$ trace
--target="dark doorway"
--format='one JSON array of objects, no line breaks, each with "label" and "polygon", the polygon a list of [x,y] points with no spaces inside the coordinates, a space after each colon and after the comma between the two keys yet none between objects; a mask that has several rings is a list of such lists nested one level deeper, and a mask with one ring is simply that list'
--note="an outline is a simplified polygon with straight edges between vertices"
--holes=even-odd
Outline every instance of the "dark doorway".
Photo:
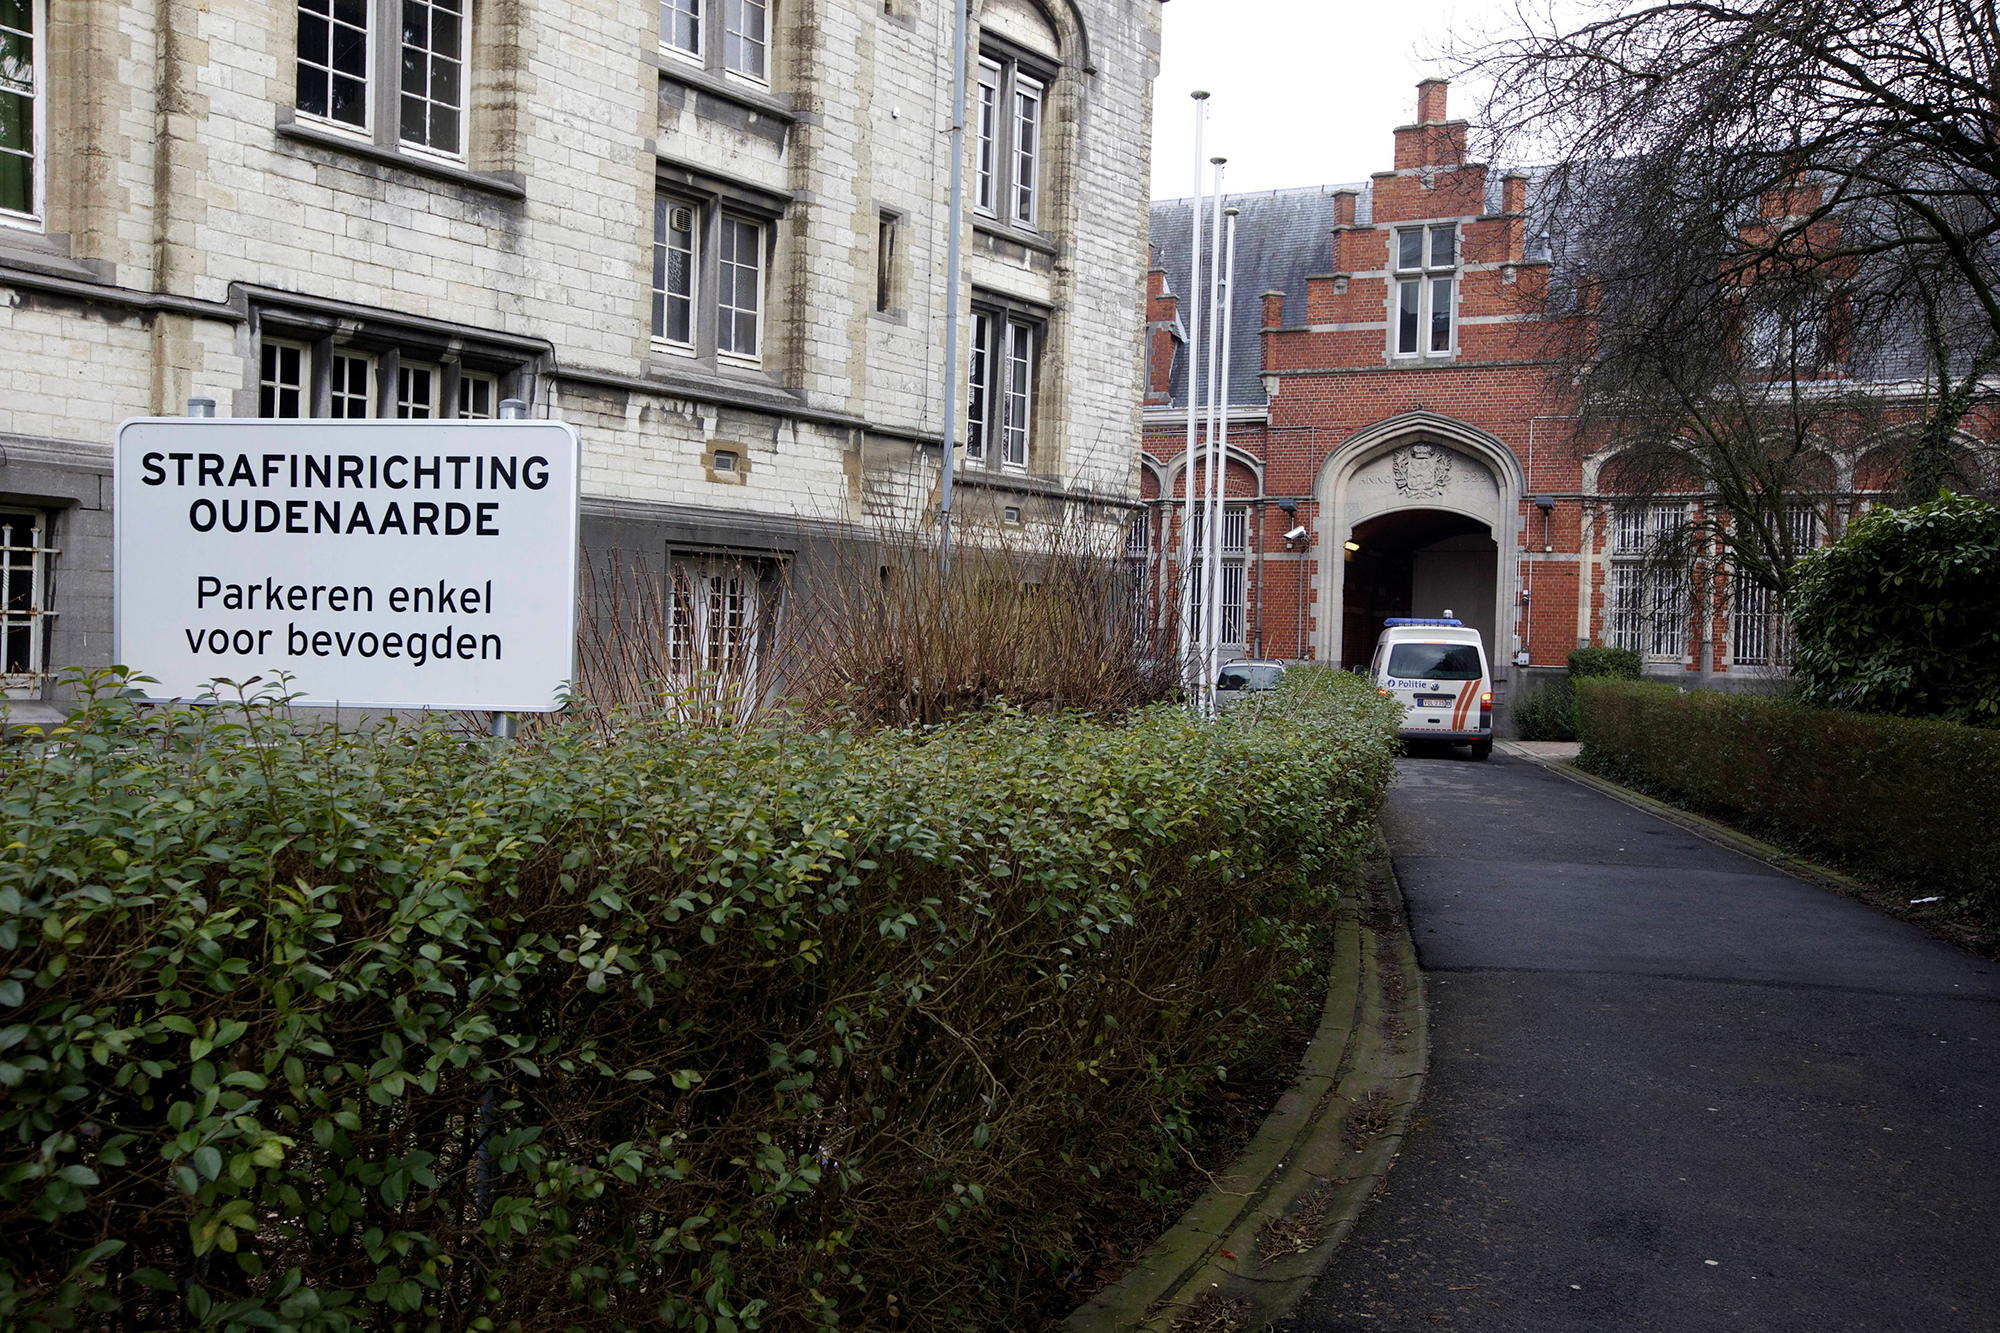
[{"label": "dark doorway", "polygon": [[1358,549],[1345,551],[1341,661],[1343,668],[1369,663],[1386,620],[1393,617],[1439,616],[1449,609],[1468,625],[1481,630],[1490,658],[1496,653],[1493,645],[1497,548],[1488,525],[1466,516],[1436,510],[1408,509],[1385,514],[1356,526],[1351,541]]}]

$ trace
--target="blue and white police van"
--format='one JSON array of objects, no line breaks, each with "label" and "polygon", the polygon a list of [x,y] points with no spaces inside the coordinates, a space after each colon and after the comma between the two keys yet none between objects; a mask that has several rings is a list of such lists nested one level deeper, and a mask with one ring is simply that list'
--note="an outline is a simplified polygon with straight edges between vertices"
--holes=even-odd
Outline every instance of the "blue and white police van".
[{"label": "blue and white police van", "polygon": [[1388,618],[1372,661],[1371,676],[1381,694],[1395,699],[1405,707],[1400,734],[1404,740],[1471,745],[1474,758],[1485,759],[1492,751],[1492,677],[1480,633],[1447,615],[1443,618]]}]

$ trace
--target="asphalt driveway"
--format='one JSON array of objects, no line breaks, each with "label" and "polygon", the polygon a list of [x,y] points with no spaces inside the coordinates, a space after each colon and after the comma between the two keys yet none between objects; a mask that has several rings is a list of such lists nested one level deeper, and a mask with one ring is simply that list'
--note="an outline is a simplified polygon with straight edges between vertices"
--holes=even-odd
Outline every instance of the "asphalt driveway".
[{"label": "asphalt driveway", "polygon": [[1432,1067],[1418,1121],[1386,1186],[1286,1328],[1301,1331],[1783,1330],[1950,1333],[2000,1330],[2000,969],[1881,914],[1704,840],[1523,760],[1499,757],[1481,764],[1459,756],[1405,759],[1386,824],[1431,1001]]}]

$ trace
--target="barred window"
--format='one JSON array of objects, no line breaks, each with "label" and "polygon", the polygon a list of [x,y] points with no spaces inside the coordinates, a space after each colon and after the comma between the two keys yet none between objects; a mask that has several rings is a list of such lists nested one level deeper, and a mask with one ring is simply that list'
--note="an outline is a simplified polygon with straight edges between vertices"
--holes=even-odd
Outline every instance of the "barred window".
[{"label": "barred window", "polygon": [[768,653],[776,621],[777,590],[781,567],[773,560],[721,555],[677,555],[671,559],[666,609],[669,664],[676,679],[671,683],[684,706],[723,707],[740,715],[757,700],[763,663]]},{"label": "barred window", "polygon": [[[1241,648],[1245,646],[1247,587],[1248,505],[1225,504],[1221,529],[1218,639],[1224,647]],[[1193,589],[1191,605],[1192,625],[1200,627],[1206,589],[1201,575],[1206,530],[1205,507],[1198,504],[1195,509],[1191,536],[1194,564],[1189,576]]]},{"label": "barred window", "polygon": [[1609,573],[1607,616],[1611,646],[1653,657],[1678,659],[1685,656],[1689,613],[1685,572],[1680,567],[1688,515],[1684,504],[1633,505],[1616,511],[1612,550],[1614,562]]},{"label": "barred window", "polygon": [[50,561],[56,552],[50,547],[48,516],[34,511],[0,510],[0,686],[8,697],[31,697],[40,690],[47,619],[46,599]]}]

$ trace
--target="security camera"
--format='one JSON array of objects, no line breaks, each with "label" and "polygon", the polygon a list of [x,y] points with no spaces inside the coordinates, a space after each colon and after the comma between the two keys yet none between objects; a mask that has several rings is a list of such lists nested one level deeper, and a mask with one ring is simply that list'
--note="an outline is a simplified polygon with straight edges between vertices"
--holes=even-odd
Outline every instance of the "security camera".
[{"label": "security camera", "polygon": [[1304,539],[1308,534],[1308,530],[1303,524],[1292,528],[1283,535],[1287,541],[1298,541]]}]

